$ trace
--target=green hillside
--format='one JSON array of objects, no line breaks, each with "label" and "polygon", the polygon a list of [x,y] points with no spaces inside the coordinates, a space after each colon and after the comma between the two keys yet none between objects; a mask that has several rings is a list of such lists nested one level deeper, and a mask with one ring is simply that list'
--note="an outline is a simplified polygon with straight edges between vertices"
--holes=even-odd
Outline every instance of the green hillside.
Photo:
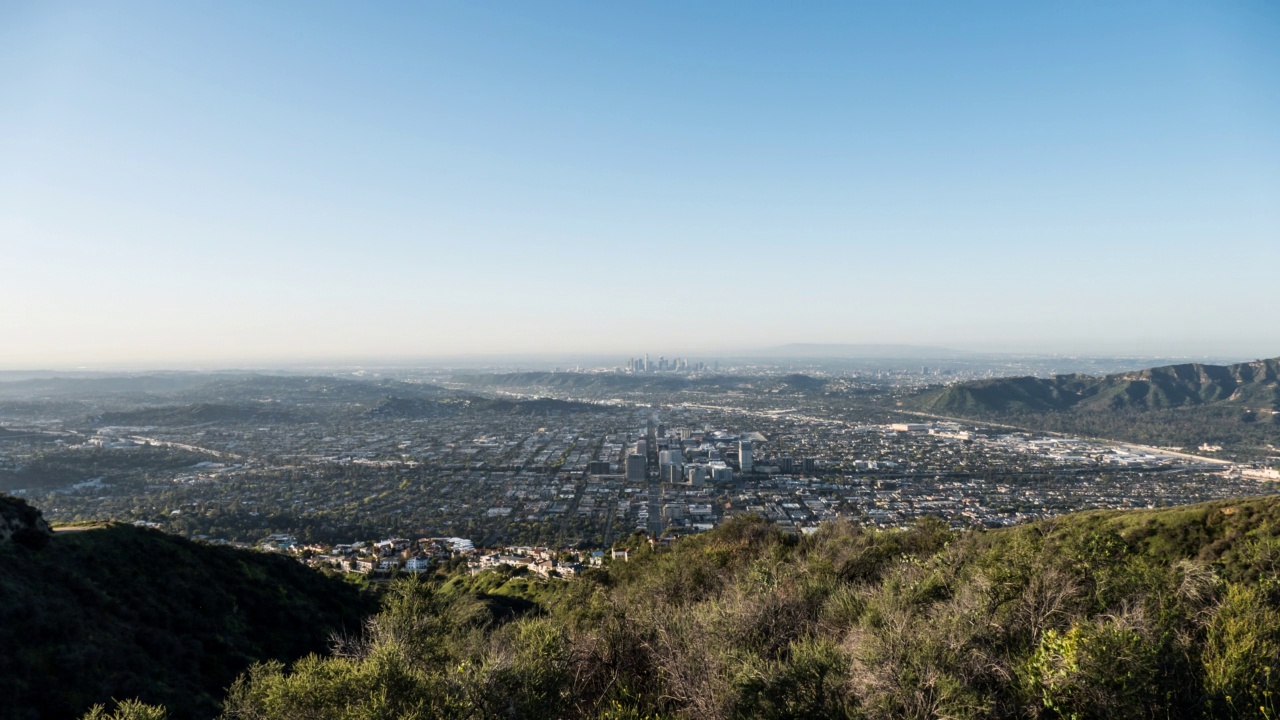
[{"label": "green hillside", "polygon": [[1212,404],[1280,410],[1280,362],[1280,358],[1226,366],[1195,364],[1174,365],[1100,377],[1065,375],[1046,379],[1030,377],[975,381],[927,391],[912,399],[910,404],[915,408],[942,413],[970,414],[997,413],[1019,410],[1035,411],[1123,409],[1150,410]]},{"label": "green hillside", "polygon": [[271,423],[288,422],[295,419],[292,413],[277,407],[260,403],[245,402],[236,404],[206,403],[183,405],[152,406],[123,411],[108,412],[89,419],[96,426],[140,426],[157,425],[173,427],[218,423]]},{"label": "green hillside", "polygon": [[302,718],[1131,718],[1274,718],[1280,707],[1280,497],[1267,497],[1141,512],[1087,512],[1004,530],[951,533],[943,523],[926,519],[907,530],[877,531],[833,523],[811,536],[792,536],[757,518],[742,518],[668,548],[651,549],[636,537],[630,561],[617,560],[574,581],[544,581],[510,570],[402,581],[385,596],[383,608],[362,639],[348,643],[336,657],[312,656],[292,666],[262,663],[232,686],[224,717],[263,720]]},{"label": "green hillside", "polygon": [[[169,707],[173,718],[207,718],[216,715],[223,690],[253,662],[270,659],[289,660],[327,648],[331,632],[357,632],[372,602],[349,585],[278,556],[199,544],[151,530],[125,525],[110,525],[101,528],[34,537],[28,532],[0,546],[0,719],[75,718],[93,705],[115,698],[137,698]],[[0,495],[0,519],[39,515],[20,501]]]},{"label": "green hillside", "polygon": [[[95,704],[137,698],[153,707],[123,706],[118,717],[214,717],[265,720],[304,718],[609,718],[1275,718],[1280,702],[1280,496],[1154,510],[1083,512],[1008,529],[954,533],[939,521],[924,519],[909,529],[879,531],[836,522],[809,536],[788,535],[760,518],[741,517],[709,533],[657,548],[634,536],[630,560],[615,560],[572,581],[544,580],[510,568],[471,575],[461,568],[393,584],[372,621],[362,627],[363,597],[347,586],[282,558],[197,544],[125,525],[49,536],[34,510],[6,499],[0,565],[0,718],[74,717]],[[343,644],[330,648],[329,633],[346,630]]]},{"label": "green hillside", "polygon": [[992,420],[1041,430],[1073,433],[1151,444],[1197,447],[1202,443],[1222,445],[1237,459],[1257,459],[1276,454],[1268,448],[1280,445],[1280,358],[1226,366],[1195,364],[1176,365],[1099,377],[1069,375],[1046,378],[1023,377],[976,381],[926,390],[901,401],[904,408],[942,416]]},{"label": "green hillside", "polygon": [[453,417],[465,414],[493,413],[508,415],[539,415],[584,412],[600,412],[604,407],[595,404],[547,398],[539,398],[527,400],[516,400],[501,398],[485,398],[472,395],[456,395],[442,400],[432,399],[387,397],[368,411],[367,415],[381,419],[423,419]]}]

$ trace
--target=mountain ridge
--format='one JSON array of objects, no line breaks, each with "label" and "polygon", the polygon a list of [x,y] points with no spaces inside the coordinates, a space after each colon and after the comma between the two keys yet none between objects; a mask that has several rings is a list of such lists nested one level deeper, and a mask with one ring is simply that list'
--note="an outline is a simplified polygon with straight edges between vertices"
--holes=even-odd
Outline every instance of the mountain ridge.
[{"label": "mountain ridge", "polygon": [[1126,409],[1149,410],[1208,405],[1254,406],[1274,411],[1280,410],[1280,357],[1228,365],[1184,363],[1100,376],[1060,375],[1049,378],[1021,377],[974,381],[923,391],[903,404],[918,410],[965,415],[997,414],[1012,411],[1046,412],[1076,410]]}]

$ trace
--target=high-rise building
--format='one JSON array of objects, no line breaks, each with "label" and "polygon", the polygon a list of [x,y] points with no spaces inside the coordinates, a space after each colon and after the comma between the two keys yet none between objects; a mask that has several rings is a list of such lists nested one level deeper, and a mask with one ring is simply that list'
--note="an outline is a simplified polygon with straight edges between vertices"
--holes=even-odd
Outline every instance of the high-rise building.
[{"label": "high-rise building", "polygon": [[715,483],[723,483],[732,482],[732,471],[730,467],[723,463],[716,462],[709,465],[710,471],[710,480]]},{"label": "high-rise building", "polygon": [[739,441],[739,462],[742,472],[747,473],[752,472],[752,443],[748,440]]},{"label": "high-rise building", "polygon": [[687,482],[694,487],[700,487],[704,485],[706,477],[706,468],[702,465],[692,465],[685,468]]},{"label": "high-rise building", "polygon": [[647,460],[644,455],[633,453],[628,456],[626,464],[626,478],[628,482],[641,483],[647,482]]},{"label": "high-rise building", "polygon": [[667,463],[660,466],[661,470],[660,475],[662,482],[673,484],[684,482],[684,466],[680,463]]}]

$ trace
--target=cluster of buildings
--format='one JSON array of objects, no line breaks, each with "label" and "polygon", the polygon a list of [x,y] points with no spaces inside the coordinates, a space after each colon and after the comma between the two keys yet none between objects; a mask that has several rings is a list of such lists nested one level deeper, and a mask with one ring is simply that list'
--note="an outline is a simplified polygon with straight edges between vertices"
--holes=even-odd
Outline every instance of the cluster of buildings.
[{"label": "cluster of buildings", "polygon": [[[505,568],[545,578],[573,578],[589,566],[600,566],[607,554],[603,551],[577,553],[553,550],[545,547],[511,546],[493,549],[477,549],[471,541],[460,538],[426,538],[413,541],[402,538],[390,538],[377,541],[360,541],[330,545],[321,543],[303,543],[288,533],[272,533],[254,545],[258,550],[292,556],[312,567],[340,572],[367,574],[385,578],[400,574],[420,574],[460,559],[473,572]],[[617,550],[612,556],[626,558],[627,550]]]},{"label": "cluster of buildings", "polygon": [[[1173,452],[1041,434],[1015,433],[968,424],[902,421],[902,415],[812,396],[799,399],[775,392],[682,390],[593,405],[590,411],[521,415],[493,413],[407,420],[379,418],[352,406],[277,422],[226,422],[138,428],[99,428],[52,444],[18,439],[0,443],[0,472],[17,479],[34,462],[54,462],[69,480],[56,488],[7,484],[22,491],[54,522],[109,517],[157,524],[184,535],[253,542],[267,535],[289,535],[302,546],[331,547],[349,537],[466,538],[478,547],[604,548],[641,531],[658,538],[704,531],[739,513],[759,513],[799,533],[838,517],[888,528],[927,514],[945,518],[957,526],[1005,524],[1085,508],[1122,508],[1177,504],[1263,492],[1262,484],[1279,480],[1267,467],[1236,469]],[[318,561],[407,565],[412,557],[439,556],[419,539],[405,548],[352,547]],[[681,369],[683,361],[660,358],[652,371],[646,358],[639,372]],[[129,462],[103,463],[111,452],[129,456]]]},{"label": "cluster of buildings", "polygon": [[[659,356],[657,363],[651,362],[649,354],[645,354],[643,358],[630,358],[624,369],[627,373],[637,374],[675,372],[703,372],[707,370],[706,364],[702,362],[691,362],[686,358],[675,357],[668,361],[665,357]],[[717,361],[713,366],[716,371],[719,366]]]},{"label": "cluster of buildings", "polygon": [[471,541],[461,538],[425,538],[414,541],[401,538],[391,538],[373,542],[364,541],[331,545],[316,543],[303,544],[290,534],[276,533],[268,536],[257,545],[261,550],[296,555],[313,567],[360,573],[391,572],[422,573],[444,560],[460,555],[470,555],[476,550]]}]

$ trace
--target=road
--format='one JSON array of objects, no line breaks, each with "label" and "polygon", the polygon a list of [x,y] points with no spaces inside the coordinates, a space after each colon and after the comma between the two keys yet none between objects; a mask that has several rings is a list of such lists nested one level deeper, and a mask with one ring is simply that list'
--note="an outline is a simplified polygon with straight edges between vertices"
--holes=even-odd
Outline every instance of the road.
[{"label": "road", "polygon": [[145,444],[175,448],[210,455],[222,459],[244,460],[243,456],[232,453],[220,451],[193,445],[136,435],[126,438],[132,441]]},{"label": "road", "polygon": [[655,538],[660,537],[665,529],[661,512],[661,480],[657,461],[656,432],[657,417],[653,416],[647,429],[648,429],[646,440],[647,452],[646,463],[647,469],[649,514],[648,523],[650,536]]}]

